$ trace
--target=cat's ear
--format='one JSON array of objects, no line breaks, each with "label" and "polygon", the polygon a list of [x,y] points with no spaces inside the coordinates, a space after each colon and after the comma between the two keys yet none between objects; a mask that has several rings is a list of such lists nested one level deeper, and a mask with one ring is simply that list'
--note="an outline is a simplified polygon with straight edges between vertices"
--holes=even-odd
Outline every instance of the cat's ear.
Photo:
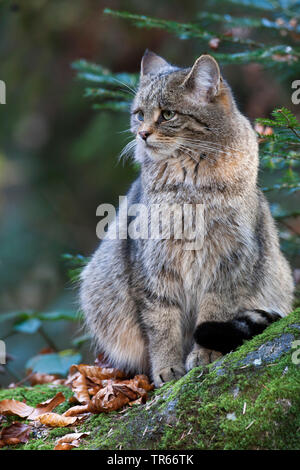
[{"label": "cat's ear", "polygon": [[161,57],[151,51],[150,52],[147,48],[146,50],[141,61],[141,78],[147,75],[152,74],[157,74],[166,69],[170,67],[170,64]]},{"label": "cat's ear", "polygon": [[212,101],[215,96],[217,96],[220,90],[220,86],[221,78],[219,66],[215,59],[211,56],[206,54],[200,56],[195,62],[191,70],[185,79],[183,85],[189,93],[192,93],[194,98],[199,101],[205,103]]}]

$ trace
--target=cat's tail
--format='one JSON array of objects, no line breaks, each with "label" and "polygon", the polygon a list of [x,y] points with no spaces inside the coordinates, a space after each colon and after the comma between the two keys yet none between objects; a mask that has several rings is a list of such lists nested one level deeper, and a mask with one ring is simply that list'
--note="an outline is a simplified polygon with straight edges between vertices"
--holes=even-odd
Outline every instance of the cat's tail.
[{"label": "cat's tail", "polygon": [[204,322],[197,327],[194,336],[195,340],[200,346],[220,352],[224,354],[234,350],[238,347],[243,344],[244,340],[249,340],[254,336],[263,332],[264,329],[272,323],[283,316],[275,312],[269,312],[258,309],[255,310],[247,310],[240,313],[232,320],[224,322],[212,321]]}]

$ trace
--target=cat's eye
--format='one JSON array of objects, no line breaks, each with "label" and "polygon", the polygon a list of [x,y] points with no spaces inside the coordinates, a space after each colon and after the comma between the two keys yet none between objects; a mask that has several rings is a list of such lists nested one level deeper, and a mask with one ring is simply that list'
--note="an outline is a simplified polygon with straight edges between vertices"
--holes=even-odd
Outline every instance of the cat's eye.
[{"label": "cat's eye", "polygon": [[172,119],[176,116],[176,113],[173,111],[169,110],[165,110],[161,112],[161,115],[164,120],[168,121]]},{"label": "cat's eye", "polygon": [[144,121],[144,113],[142,111],[138,111],[136,114],[136,118],[140,121]]}]

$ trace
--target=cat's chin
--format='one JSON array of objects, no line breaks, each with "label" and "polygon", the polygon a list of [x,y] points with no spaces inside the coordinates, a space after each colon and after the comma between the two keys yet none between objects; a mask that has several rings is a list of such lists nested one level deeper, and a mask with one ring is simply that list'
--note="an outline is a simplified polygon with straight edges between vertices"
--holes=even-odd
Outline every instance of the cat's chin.
[{"label": "cat's chin", "polygon": [[156,161],[160,161],[165,160],[170,158],[171,156],[169,153],[165,152],[160,148],[152,146],[147,146],[145,150],[146,150],[147,156],[152,159],[150,160]]}]

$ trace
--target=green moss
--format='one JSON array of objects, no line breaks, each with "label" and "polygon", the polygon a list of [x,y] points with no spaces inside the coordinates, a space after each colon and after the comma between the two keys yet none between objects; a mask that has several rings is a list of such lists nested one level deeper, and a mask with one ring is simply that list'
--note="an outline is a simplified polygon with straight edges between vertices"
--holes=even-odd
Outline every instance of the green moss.
[{"label": "green moss", "polygon": [[[262,346],[277,340],[287,334],[296,339],[300,331],[292,325],[299,325],[300,309],[270,326],[263,334],[246,343],[234,353],[229,354],[219,363],[215,363],[204,369],[200,367],[191,371],[179,381],[170,383],[150,394],[148,402],[144,405],[134,406],[124,411],[90,416],[85,422],[75,427],[78,432],[87,431],[91,434],[81,442],[80,448],[87,449],[142,449],[299,449],[300,411],[299,391],[300,387],[300,365],[293,364],[291,358],[292,350],[286,346],[272,362],[267,361],[258,366],[249,361],[248,355],[258,350]],[[34,404],[52,397],[59,391],[70,397],[70,390],[63,387],[40,386],[39,387],[0,391],[0,399],[7,398],[26,399],[29,404]],[[59,428],[48,431],[47,437],[29,441],[26,445],[17,447],[25,449],[51,449],[57,437],[71,432],[70,428]],[[69,407],[68,402],[59,406]]]},{"label": "green moss", "polygon": [[13,399],[21,401],[25,400],[27,404],[31,406],[35,406],[38,404],[54,397],[57,393],[62,392],[66,399],[66,401],[60,405],[54,410],[61,413],[67,410],[70,406],[68,402],[69,399],[73,394],[70,388],[60,385],[37,385],[33,387],[21,387],[9,389],[4,389],[0,390],[0,400],[7,399]]},{"label": "green moss", "polygon": [[33,439],[35,440],[31,440],[27,443],[22,446],[15,446],[13,447],[17,450],[52,450],[55,446],[55,442],[49,439],[46,440],[42,439]]}]

